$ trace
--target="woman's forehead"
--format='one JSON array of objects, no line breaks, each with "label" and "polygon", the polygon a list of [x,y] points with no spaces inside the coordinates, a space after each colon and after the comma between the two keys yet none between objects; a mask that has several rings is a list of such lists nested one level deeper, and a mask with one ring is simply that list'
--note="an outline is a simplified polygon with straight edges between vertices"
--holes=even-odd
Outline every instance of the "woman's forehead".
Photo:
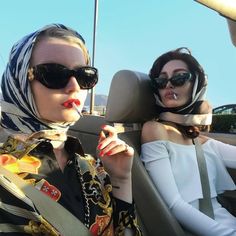
[{"label": "woman's forehead", "polygon": [[179,70],[188,70],[188,66],[187,65],[184,61],[180,60],[172,60],[168,62],[163,66],[163,67],[161,71],[162,72],[168,71]]},{"label": "woman's forehead", "polygon": [[57,63],[67,66],[76,66],[77,64],[81,65],[85,65],[86,64],[86,60],[83,51],[79,45],[77,43],[69,42],[63,39],[53,38],[45,38],[38,42],[35,46],[32,53],[31,61],[31,65],[33,66],[38,64],[54,62]]}]

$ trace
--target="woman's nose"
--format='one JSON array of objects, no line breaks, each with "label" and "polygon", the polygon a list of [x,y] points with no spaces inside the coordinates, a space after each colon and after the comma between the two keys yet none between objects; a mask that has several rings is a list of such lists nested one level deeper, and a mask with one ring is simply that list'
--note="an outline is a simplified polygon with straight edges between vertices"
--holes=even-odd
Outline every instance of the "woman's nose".
[{"label": "woman's nose", "polygon": [[69,80],[65,88],[66,90],[66,92],[80,91],[80,87],[75,77],[74,76],[70,76],[68,80]]},{"label": "woman's nose", "polygon": [[169,79],[166,86],[166,88],[174,88],[174,87],[170,81]]}]

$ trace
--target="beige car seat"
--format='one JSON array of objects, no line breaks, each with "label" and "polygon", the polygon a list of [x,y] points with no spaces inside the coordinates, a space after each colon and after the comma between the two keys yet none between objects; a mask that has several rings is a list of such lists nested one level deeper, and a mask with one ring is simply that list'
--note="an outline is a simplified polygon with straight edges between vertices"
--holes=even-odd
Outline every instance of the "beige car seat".
[{"label": "beige car seat", "polygon": [[[79,120],[74,126],[69,129],[69,134],[79,137],[86,152],[96,156],[96,148],[100,131],[102,125],[106,123],[115,125],[120,131],[119,136],[135,148],[135,155],[133,169],[133,192],[139,219],[144,236],[182,236],[190,235],[180,225],[171,213],[159,193],[156,189],[148,175],[139,157],[141,144],[140,142],[141,128],[142,123],[152,118],[155,114],[155,100],[149,83],[149,79],[147,75],[143,73],[127,70],[123,70],[116,73],[113,78],[110,88],[107,105],[106,117],[91,115],[86,115]],[[222,141],[236,145],[235,138],[232,134],[220,134],[208,133],[207,135]],[[233,200],[236,210],[236,196],[231,193],[227,193],[228,197]],[[233,170],[229,172],[236,182],[236,171]]]},{"label": "beige car seat", "polygon": [[105,118],[107,122],[123,124],[124,132],[120,133],[120,137],[134,147],[135,151],[135,155],[132,174],[133,178],[133,193],[138,213],[139,219],[143,229],[144,235],[151,236],[180,236],[187,235],[175,218],[171,213],[157,190],[148,175],[139,157],[141,144],[140,141],[141,129],[141,125],[144,121],[148,120],[154,116],[156,111],[155,104],[155,100],[150,85],[150,80],[147,74],[126,70],[121,70],[114,75],[110,88],[107,104],[106,114]]},{"label": "beige car seat", "polygon": [[[69,133],[79,138],[82,143],[86,153],[96,156],[96,148],[101,127],[104,123],[112,124],[120,130],[119,136],[135,148],[135,155],[132,174],[133,174],[133,192],[139,219],[144,236],[182,236],[191,235],[183,229],[169,210],[158,191],[156,189],[148,175],[139,157],[141,144],[140,142],[141,128],[142,123],[152,118],[155,114],[155,100],[149,83],[149,79],[147,75],[143,73],[127,70],[123,70],[116,73],[113,78],[110,88],[107,105],[106,117],[91,115],[86,115],[79,120],[74,126],[70,128]],[[209,133],[208,135],[219,140],[236,145],[235,137],[228,134],[223,136],[218,134]],[[234,169],[231,173],[236,182],[236,174]],[[230,194],[229,197],[235,199],[235,210],[236,208],[236,198]]]}]

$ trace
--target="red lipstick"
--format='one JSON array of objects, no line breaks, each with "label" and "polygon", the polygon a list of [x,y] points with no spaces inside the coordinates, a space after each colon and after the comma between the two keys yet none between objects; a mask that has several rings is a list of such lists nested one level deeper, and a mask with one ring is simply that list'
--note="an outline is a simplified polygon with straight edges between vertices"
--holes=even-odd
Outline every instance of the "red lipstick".
[{"label": "red lipstick", "polygon": [[62,104],[62,105],[67,108],[72,108],[73,106],[74,103],[75,105],[78,106],[80,105],[80,101],[77,99],[70,99],[66,101]]},{"label": "red lipstick", "polygon": [[70,99],[66,101],[62,104],[62,105],[67,108],[74,108],[81,117],[83,116],[78,107],[79,105],[80,107],[80,100],[76,99]]}]

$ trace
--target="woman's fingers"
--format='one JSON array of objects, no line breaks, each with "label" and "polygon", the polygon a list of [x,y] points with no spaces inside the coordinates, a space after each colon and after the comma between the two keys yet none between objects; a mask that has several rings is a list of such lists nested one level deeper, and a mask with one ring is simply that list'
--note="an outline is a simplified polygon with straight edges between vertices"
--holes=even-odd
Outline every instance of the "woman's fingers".
[{"label": "woman's fingers", "polygon": [[100,156],[108,155],[107,156],[113,155],[117,153],[121,152],[126,149],[124,148],[125,146],[124,144],[119,142],[117,140],[112,142],[111,142],[103,148],[102,147],[101,145],[100,151],[101,149]]},{"label": "woman's fingers", "polygon": [[109,156],[124,152],[125,153],[129,154],[127,155],[129,156],[133,155],[133,148],[129,146],[123,141],[118,138],[116,130],[114,127],[107,125],[105,125],[102,127],[102,131],[100,133],[99,142],[97,148],[100,152],[99,155],[102,156],[106,155]]},{"label": "woman's fingers", "polygon": [[110,156],[115,155],[121,153],[123,153],[128,156],[132,156],[134,152],[132,147],[131,147],[128,145],[123,141],[118,139],[118,140],[115,141],[110,143],[105,148],[101,149],[99,150],[101,150],[99,154],[101,156],[105,156],[103,155]]},{"label": "woman's fingers", "polygon": [[106,136],[104,132],[102,130],[99,135],[99,142],[98,140],[99,143],[106,138]]},{"label": "woman's fingers", "polygon": [[117,137],[117,132],[116,128],[109,125],[105,125],[101,127],[103,131],[104,132],[108,135],[106,136],[113,137]]},{"label": "woman's fingers", "polygon": [[127,156],[133,156],[134,152],[133,148],[128,145],[124,142],[125,143],[116,146],[109,150],[105,155],[109,156],[114,155],[120,153],[125,154]]},{"label": "woman's fingers", "polygon": [[105,125],[100,128],[102,128],[102,132],[101,130],[98,143],[98,147],[97,147],[99,150],[104,148],[106,146],[111,142],[117,139],[117,133],[115,128],[111,126],[107,125]]}]

